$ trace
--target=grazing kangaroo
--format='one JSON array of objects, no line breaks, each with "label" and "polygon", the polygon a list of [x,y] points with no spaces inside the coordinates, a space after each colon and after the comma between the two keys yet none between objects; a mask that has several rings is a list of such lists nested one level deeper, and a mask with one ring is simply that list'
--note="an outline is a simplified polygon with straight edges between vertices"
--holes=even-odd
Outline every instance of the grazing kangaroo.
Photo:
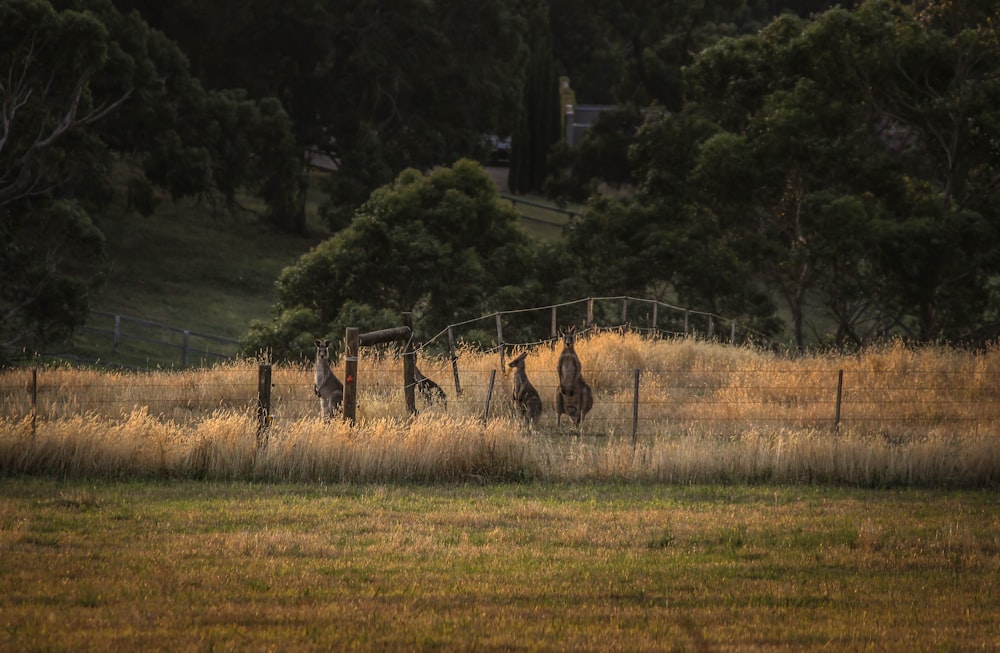
[{"label": "grazing kangaroo", "polygon": [[314,392],[320,398],[321,408],[321,417],[325,420],[331,419],[334,412],[341,410],[344,391],[344,386],[331,370],[329,362],[329,340],[323,341],[318,339],[314,341],[316,348]]},{"label": "grazing kangaroo", "polygon": [[440,386],[435,382],[421,373],[414,363],[414,383],[416,387],[424,397],[428,403],[432,405],[440,401],[443,407],[447,409],[447,398],[446,394]]},{"label": "grazing kangaroo", "polygon": [[530,426],[540,415],[542,411],[542,403],[538,392],[528,379],[525,370],[525,358],[528,352],[524,352],[509,363],[509,367],[516,369],[513,386],[513,395],[514,405]]},{"label": "grazing kangaroo", "polygon": [[575,325],[563,331],[564,347],[558,362],[559,385],[556,396],[557,425],[561,424],[561,415],[566,414],[571,418],[576,426],[580,426],[584,417],[591,409],[593,405],[593,398],[591,388],[582,377],[582,366],[574,348],[575,342]]}]

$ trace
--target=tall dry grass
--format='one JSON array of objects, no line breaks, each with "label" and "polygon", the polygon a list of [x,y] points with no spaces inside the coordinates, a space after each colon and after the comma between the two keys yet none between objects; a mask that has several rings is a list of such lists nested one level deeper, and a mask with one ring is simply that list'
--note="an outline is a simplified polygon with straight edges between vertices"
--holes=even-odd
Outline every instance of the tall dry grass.
[{"label": "tall dry grass", "polygon": [[[649,340],[632,333],[598,333],[582,339],[577,346],[586,378],[595,391],[595,406],[580,432],[565,425],[557,429],[552,404],[556,389],[559,347],[532,347],[526,358],[527,374],[547,403],[541,421],[531,430],[515,418],[511,398],[512,376],[497,355],[463,348],[458,361],[461,395],[455,392],[451,360],[421,357],[419,368],[448,391],[448,407],[426,405],[418,398],[419,416],[409,416],[402,396],[402,363],[392,350],[364,349],[359,364],[359,405],[356,425],[320,421],[310,368],[278,365],[272,369],[272,417],[264,446],[258,446],[256,361],[242,361],[205,370],[133,373],[47,368],[39,371],[37,418],[32,419],[29,370],[0,372],[0,474],[44,473],[71,476],[164,476],[322,481],[450,481],[476,479],[603,480],[682,483],[703,482],[839,483],[865,486],[904,485],[993,486],[1000,477],[1000,353],[996,349],[975,353],[943,347],[915,348],[896,343],[851,356],[817,355],[789,358],[748,348],[736,348],[693,339]],[[843,372],[839,427],[835,428],[839,374]],[[639,370],[638,421],[635,417],[635,370]],[[495,372],[495,384],[485,420],[490,378]]]}]

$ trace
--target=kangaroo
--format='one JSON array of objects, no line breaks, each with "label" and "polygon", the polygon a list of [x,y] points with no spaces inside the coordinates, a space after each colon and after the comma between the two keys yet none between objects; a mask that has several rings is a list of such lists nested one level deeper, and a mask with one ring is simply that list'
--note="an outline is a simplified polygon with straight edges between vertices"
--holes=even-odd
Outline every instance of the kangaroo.
[{"label": "kangaroo", "polygon": [[525,358],[528,352],[524,352],[509,363],[509,367],[515,368],[515,373],[513,387],[513,395],[514,405],[530,426],[540,415],[542,411],[542,403],[538,392],[528,379],[525,370]]},{"label": "kangaroo", "polygon": [[414,383],[416,387],[424,397],[428,403],[432,405],[440,401],[443,407],[447,409],[447,398],[446,394],[440,386],[435,382],[421,373],[418,368],[414,364]]},{"label": "kangaroo", "polygon": [[565,394],[572,395],[574,391],[575,382],[582,372],[582,366],[574,348],[575,338],[575,324],[562,332],[564,344],[563,350],[559,358],[557,371],[558,371],[560,391]]},{"label": "kangaroo", "polygon": [[582,376],[582,366],[575,350],[575,324],[563,331],[564,347],[558,362],[559,385],[556,396],[557,425],[561,425],[561,415],[566,414],[571,418],[576,426],[580,426],[584,417],[591,409],[593,405],[593,398],[591,389]]},{"label": "kangaroo", "polygon": [[581,426],[584,416],[593,408],[593,397],[591,388],[582,377],[577,377],[572,394],[564,393],[561,386],[557,391],[556,402],[557,420],[559,426],[562,414],[567,414],[578,428]]},{"label": "kangaroo", "polygon": [[331,419],[334,412],[341,410],[344,391],[344,386],[331,370],[329,362],[329,341],[316,339],[314,343],[316,347],[315,372],[314,392],[320,398],[321,410],[321,417],[325,420]]}]

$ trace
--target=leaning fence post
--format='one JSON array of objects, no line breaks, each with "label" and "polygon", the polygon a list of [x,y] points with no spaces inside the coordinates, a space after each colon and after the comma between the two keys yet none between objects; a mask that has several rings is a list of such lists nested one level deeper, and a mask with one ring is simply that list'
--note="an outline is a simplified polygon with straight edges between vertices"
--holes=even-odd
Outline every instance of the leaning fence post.
[{"label": "leaning fence post", "polygon": [[359,342],[359,331],[357,327],[347,327],[345,338],[345,377],[343,405],[344,420],[353,426],[355,424],[357,397],[357,377]]},{"label": "leaning fence post", "polygon": [[505,350],[502,329],[502,322],[501,315],[499,312],[495,314],[496,319],[497,339],[500,352],[500,366],[503,370],[505,363]]},{"label": "leaning fence post", "polygon": [[447,330],[449,349],[451,360],[456,395],[461,395],[461,387],[457,362],[458,358],[456,352],[454,340],[453,330],[450,325]]},{"label": "leaning fence post", "polygon": [[838,373],[838,379],[835,410],[835,430],[838,434],[840,429],[842,399],[843,379],[844,372],[841,368]]},{"label": "leaning fence post", "polygon": [[257,447],[260,448],[266,444],[267,440],[267,430],[271,420],[271,388],[272,368],[270,364],[260,364],[258,371],[258,399],[257,416],[258,420],[257,439]]},{"label": "leaning fence post", "polygon": [[36,433],[37,407],[37,368],[32,368],[31,395],[31,431],[33,438]]},{"label": "leaning fence post", "polygon": [[410,331],[410,335],[404,346],[403,355],[404,395],[407,408],[410,415],[416,415],[417,411],[415,403],[415,396],[414,387],[416,382],[415,367],[415,353],[413,348],[412,321],[412,313],[403,311],[402,316],[403,326],[407,327]]},{"label": "leaning fence post", "polygon": [[121,335],[121,331],[120,327],[121,323],[121,315],[114,315],[113,340],[113,353],[118,354],[120,345]]},{"label": "leaning fence post", "polygon": [[488,416],[493,392],[496,373],[496,369],[492,370],[486,396],[483,417],[483,425],[487,425]]},{"label": "leaning fence post", "polygon": [[639,406],[639,395],[640,371],[638,368],[634,370],[634,388],[633,411],[632,445],[633,452],[635,451],[637,440],[638,412]]}]

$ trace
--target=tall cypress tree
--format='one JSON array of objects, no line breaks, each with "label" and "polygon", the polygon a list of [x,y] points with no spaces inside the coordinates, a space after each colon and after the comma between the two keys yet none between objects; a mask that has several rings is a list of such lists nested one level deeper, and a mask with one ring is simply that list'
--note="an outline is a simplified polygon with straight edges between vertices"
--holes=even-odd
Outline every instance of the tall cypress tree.
[{"label": "tall cypress tree", "polygon": [[512,137],[512,153],[508,179],[508,184],[512,191],[521,194],[541,189],[547,174],[547,155],[550,147],[560,139],[560,102],[558,88],[558,79],[555,68],[551,37],[548,20],[536,22],[536,30],[532,40],[532,47],[524,87],[522,104],[515,131]]}]

